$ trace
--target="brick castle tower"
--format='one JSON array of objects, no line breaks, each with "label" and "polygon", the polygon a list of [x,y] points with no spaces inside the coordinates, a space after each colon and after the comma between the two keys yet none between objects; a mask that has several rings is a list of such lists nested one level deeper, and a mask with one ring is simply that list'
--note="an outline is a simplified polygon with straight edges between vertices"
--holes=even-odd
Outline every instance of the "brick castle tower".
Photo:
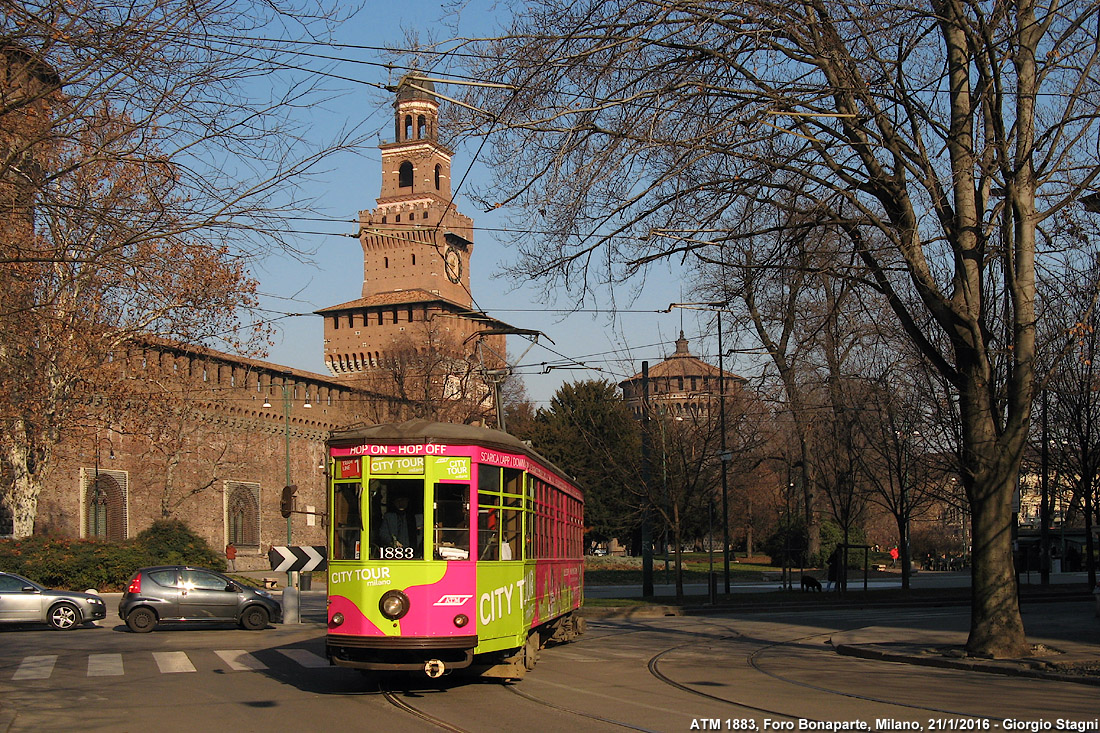
[{"label": "brick castle tower", "polygon": [[[381,190],[376,209],[360,212],[360,237],[364,258],[362,298],[316,311],[324,317],[324,359],[329,370],[336,378],[367,378],[373,370],[391,369],[395,360],[408,360],[410,354],[444,351],[455,360],[471,363],[476,334],[488,330],[509,330],[507,325],[474,310],[470,282],[470,264],[473,251],[473,220],[458,212],[452,200],[451,177],[452,151],[439,141],[439,107],[432,82],[409,74],[399,82],[394,103],[394,140],[380,144],[382,163]],[[483,351],[480,367],[494,369],[503,366],[504,335],[481,336],[489,349]],[[483,363],[486,352],[501,357],[493,363]]]}]

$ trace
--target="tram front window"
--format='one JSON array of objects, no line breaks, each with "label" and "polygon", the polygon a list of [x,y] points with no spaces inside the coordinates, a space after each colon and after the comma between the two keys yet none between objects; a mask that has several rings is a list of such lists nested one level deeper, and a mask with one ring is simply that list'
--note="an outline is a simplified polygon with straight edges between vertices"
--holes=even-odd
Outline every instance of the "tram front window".
[{"label": "tram front window", "polygon": [[469,510],[469,497],[470,487],[466,484],[436,483],[434,489],[435,493],[434,516],[434,553],[436,559],[447,560],[465,560],[469,558],[470,519]]},{"label": "tram front window", "polygon": [[333,559],[342,560],[354,560],[360,558],[360,546],[362,530],[362,523],[360,507],[360,494],[361,488],[358,483],[336,484],[334,494],[333,511],[334,533]]},{"label": "tram front window", "polygon": [[375,479],[370,481],[371,510],[370,514],[371,536],[371,559],[423,559],[423,532],[423,483],[418,480],[396,479]]}]

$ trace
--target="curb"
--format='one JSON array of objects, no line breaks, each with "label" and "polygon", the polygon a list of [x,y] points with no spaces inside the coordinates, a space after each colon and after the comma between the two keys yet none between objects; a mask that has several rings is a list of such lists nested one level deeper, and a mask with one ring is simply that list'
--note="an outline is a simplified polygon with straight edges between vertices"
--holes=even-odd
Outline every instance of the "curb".
[{"label": "curb", "polygon": [[915,665],[975,672],[1061,681],[1094,686],[1100,686],[1100,676],[1088,676],[1068,674],[1049,667],[1049,662],[1020,660],[989,660],[973,658],[952,658],[895,652],[884,649],[876,645],[864,645],[835,643],[830,638],[830,644],[839,655],[872,660],[896,662]]}]

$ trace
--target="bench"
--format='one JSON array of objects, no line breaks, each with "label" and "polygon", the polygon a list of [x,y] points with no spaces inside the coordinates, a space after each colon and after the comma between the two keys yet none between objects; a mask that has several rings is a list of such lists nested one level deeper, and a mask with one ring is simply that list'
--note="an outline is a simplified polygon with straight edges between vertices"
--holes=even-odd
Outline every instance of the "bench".
[{"label": "bench", "polygon": [[775,582],[782,581],[783,577],[783,572],[762,572],[761,575],[762,580],[766,582]]},{"label": "bench", "polygon": [[277,578],[267,577],[263,577],[263,584],[265,589],[275,589],[277,586]]}]

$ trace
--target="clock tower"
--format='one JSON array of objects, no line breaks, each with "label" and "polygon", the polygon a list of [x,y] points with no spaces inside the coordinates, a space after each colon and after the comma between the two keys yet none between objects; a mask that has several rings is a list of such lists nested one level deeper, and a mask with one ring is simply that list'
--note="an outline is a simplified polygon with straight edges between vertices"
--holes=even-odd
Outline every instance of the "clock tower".
[{"label": "clock tower", "polygon": [[421,288],[468,307],[472,304],[468,265],[473,249],[472,220],[458,212],[452,201],[451,178],[452,152],[438,140],[439,106],[432,81],[406,76],[398,85],[394,107],[394,140],[380,144],[382,163],[382,184],[376,210],[360,212],[360,239],[364,254],[363,296],[412,288]]},{"label": "clock tower", "polygon": [[[360,211],[359,220],[364,272],[361,298],[317,311],[325,317],[325,362],[335,376],[356,376],[393,364],[393,359],[408,360],[410,351],[445,351],[456,359],[470,359],[474,335],[487,329],[506,330],[509,326],[474,310],[469,267],[473,250],[473,220],[458,212],[452,200],[451,175],[452,151],[439,141],[439,106],[433,82],[409,73],[397,85],[394,104],[394,138],[379,145],[382,160],[381,189],[375,210]],[[485,336],[491,351],[504,357],[504,335]]]}]

